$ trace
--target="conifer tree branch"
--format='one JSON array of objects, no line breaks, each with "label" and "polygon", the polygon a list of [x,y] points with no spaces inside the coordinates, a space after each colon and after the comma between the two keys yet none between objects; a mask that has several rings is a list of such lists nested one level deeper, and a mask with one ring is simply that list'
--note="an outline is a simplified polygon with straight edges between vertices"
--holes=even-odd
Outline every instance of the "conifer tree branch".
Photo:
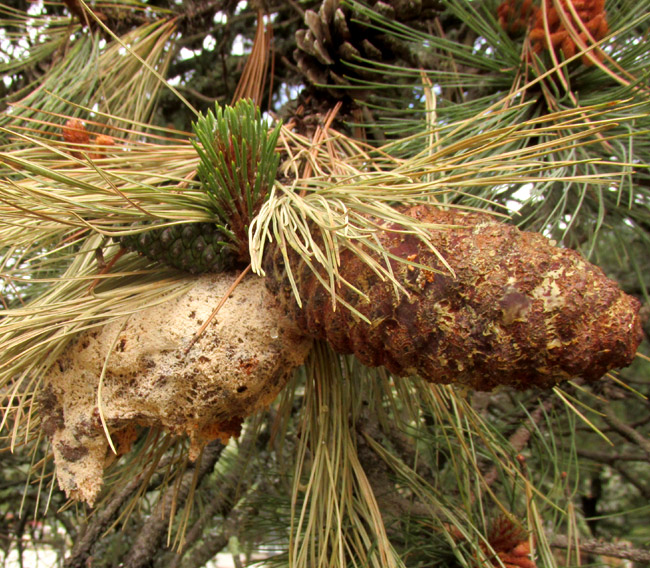
[{"label": "conifer tree branch", "polygon": [[[206,506],[201,515],[185,535],[183,551],[178,554],[170,564],[170,568],[187,568],[191,566],[201,566],[227,545],[231,533],[232,517],[251,485],[250,479],[242,479],[242,466],[237,462],[219,482],[213,498]],[[239,444],[238,458],[243,462],[248,461],[251,452],[255,446],[261,447],[266,440],[266,436],[256,436],[257,432],[252,428],[247,430]],[[215,516],[223,517],[226,521],[217,535],[206,538],[206,533],[212,525]],[[188,557],[184,558],[185,553],[189,551],[194,544],[202,539],[206,542],[202,545],[193,549]]]},{"label": "conifer tree branch", "polygon": [[[180,484],[169,487],[140,531],[129,553],[121,565],[127,568],[143,568],[150,565],[152,559],[160,547],[168,530],[170,515],[173,509],[179,510],[185,502],[193,486],[195,479],[197,486],[207,473],[211,471],[219,458],[224,448],[222,442],[216,441],[207,445],[204,449],[199,463],[193,465],[186,470],[181,479]],[[199,471],[195,472],[196,467]]]},{"label": "conifer tree branch", "polygon": [[[150,474],[149,469],[144,469],[127,482],[110,500],[105,506],[94,515],[80,532],[70,554],[66,559],[64,564],[64,568],[85,568],[92,557],[93,548],[102,535],[116,519],[123,506],[140,486],[144,478]],[[166,466],[170,460],[167,458],[158,464],[160,468]]]},{"label": "conifer tree branch", "polygon": [[[627,544],[607,542],[592,539],[590,540],[580,540],[580,550],[584,552],[617,558],[630,560],[634,562],[645,563],[650,561],[650,550],[635,548]],[[565,535],[555,535],[550,540],[551,547],[556,548],[567,549],[573,547],[574,543]]]},{"label": "conifer tree branch", "polygon": [[643,435],[620,420],[615,414],[611,406],[607,406],[603,409],[604,413],[604,419],[610,427],[626,440],[642,449],[646,455],[648,460],[650,460],[650,440]]},{"label": "conifer tree branch", "polygon": [[[525,448],[529,441],[533,430],[542,420],[546,414],[551,410],[557,399],[554,395],[549,395],[539,401],[540,403],[538,407],[530,413],[530,419],[516,429],[516,431],[510,436],[509,441],[511,447],[514,452],[519,453]],[[494,464],[487,472],[484,477],[486,485],[490,486],[495,482],[498,476],[498,468]]]}]

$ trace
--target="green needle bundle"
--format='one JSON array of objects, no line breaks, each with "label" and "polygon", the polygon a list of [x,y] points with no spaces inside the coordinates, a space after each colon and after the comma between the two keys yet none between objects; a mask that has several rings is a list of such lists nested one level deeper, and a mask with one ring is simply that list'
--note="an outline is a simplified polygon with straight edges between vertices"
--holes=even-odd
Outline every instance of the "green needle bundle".
[{"label": "green needle bundle", "polygon": [[262,119],[259,109],[250,100],[241,100],[231,107],[216,107],[216,112],[208,111],[193,126],[197,139],[192,142],[200,158],[197,170],[198,176],[210,200],[210,208],[215,217],[214,223],[186,223],[158,228],[149,228],[145,231],[122,236],[120,242],[124,248],[141,253],[151,259],[193,274],[225,271],[248,263],[248,226],[266,199],[275,181],[279,160],[276,148],[281,125],[270,129],[267,121]]}]

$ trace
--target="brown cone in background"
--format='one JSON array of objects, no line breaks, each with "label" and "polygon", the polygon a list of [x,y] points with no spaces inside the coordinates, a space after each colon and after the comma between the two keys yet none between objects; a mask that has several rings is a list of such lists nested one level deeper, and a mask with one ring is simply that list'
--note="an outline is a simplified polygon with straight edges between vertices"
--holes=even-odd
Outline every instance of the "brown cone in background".
[{"label": "brown cone in background", "polygon": [[[576,42],[576,35],[585,45],[589,45],[606,37],[609,32],[606,13],[604,9],[605,0],[561,0],[557,5],[549,0],[543,0],[545,4],[545,10],[540,9],[535,12],[534,23],[529,35],[534,51],[539,53],[543,49],[561,50],[564,60],[573,57],[581,48]],[[593,60],[584,54],[581,59],[585,66],[593,66]],[[598,47],[590,51],[593,57],[600,59],[602,54]],[[565,20],[571,23],[575,31],[573,34],[565,25]]]}]

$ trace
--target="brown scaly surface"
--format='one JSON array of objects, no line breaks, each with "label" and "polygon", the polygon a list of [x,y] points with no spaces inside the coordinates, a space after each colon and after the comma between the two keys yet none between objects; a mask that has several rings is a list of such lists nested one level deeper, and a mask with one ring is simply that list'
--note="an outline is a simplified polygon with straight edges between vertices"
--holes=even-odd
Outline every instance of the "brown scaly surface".
[{"label": "brown scaly surface", "polygon": [[531,20],[535,18],[539,8],[532,0],[505,0],[497,7],[497,16],[500,26],[511,37],[516,37],[522,35],[528,28]]},{"label": "brown scaly surface", "polygon": [[349,289],[340,289],[341,296],[369,319],[370,325],[339,304],[333,311],[330,295],[293,251],[289,259],[304,306],[300,310],[292,294],[281,254],[276,250],[265,257],[266,282],[271,291],[284,302],[286,312],[312,337],[326,340],[340,353],[353,353],[367,366],[383,365],[396,376],[417,374],[434,383],[460,383],[485,391],[502,384],[519,388],[548,387],[568,378],[598,379],[611,369],[630,365],[642,337],[638,301],[622,292],[617,285],[575,251],[558,247],[542,235],[497,222],[486,214],[442,210],[424,205],[404,210],[407,215],[427,222],[460,226],[430,232],[432,242],[454,270],[456,278],[449,274],[435,255],[418,238],[383,230],[378,236],[385,248],[396,255],[445,272],[435,273],[392,260],[392,269],[411,297],[396,297],[393,285],[384,280],[349,251],[341,253],[341,275],[368,295],[367,301]]},{"label": "brown scaly surface", "polygon": [[[561,0],[558,5],[564,14],[559,14],[555,3],[549,0],[543,0],[545,4],[545,10],[538,9],[535,13],[533,26],[530,32],[530,38],[534,52],[538,53],[544,49],[559,49],[565,59],[573,57],[580,49],[574,38],[564,24],[563,17],[572,23],[583,43],[589,46],[593,41],[598,41],[604,38],[609,32],[606,14],[604,8],[605,0]],[[585,66],[593,66],[593,60],[584,54],[581,59]],[[592,57],[601,59],[601,50],[597,48],[592,51]],[[575,19],[573,15],[574,10],[582,25],[582,27]],[[589,33],[590,37],[582,29],[583,25]],[[546,27],[548,27],[549,36],[547,34]]]}]

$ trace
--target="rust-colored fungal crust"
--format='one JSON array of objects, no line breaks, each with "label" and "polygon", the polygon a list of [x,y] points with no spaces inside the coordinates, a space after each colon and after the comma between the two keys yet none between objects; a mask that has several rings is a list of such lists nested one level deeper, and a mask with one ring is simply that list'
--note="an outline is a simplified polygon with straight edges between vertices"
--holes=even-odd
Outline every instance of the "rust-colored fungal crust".
[{"label": "rust-colored fungal crust", "polygon": [[271,252],[265,260],[267,286],[284,301],[286,311],[310,336],[327,340],[339,353],[353,353],[367,366],[383,365],[396,376],[417,374],[434,383],[461,383],[483,391],[503,384],[519,388],[548,387],[568,378],[598,379],[611,369],[630,365],[642,336],[638,301],[622,292],[599,268],[590,264],[576,251],[560,248],[540,234],[521,231],[481,213],[468,213],[422,205],[404,210],[408,216],[447,227],[429,231],[432,242],[456,273],[452,276],[432,251],[416,237],[385,230],[377,234],[384,247],[394,255],[440,271],[434,272],[391,260],[392,269],[409,294],[397,296],[394,287],[349,251],[342,252],[340,275],[367,295],[366,299],[348,288],[340,288],[340,296],[371,321],[365,322],[339,303],[334,311],[330,295],[294,252],[289,258],[304,306],[301,310],[294,300],[280,252]]}]

